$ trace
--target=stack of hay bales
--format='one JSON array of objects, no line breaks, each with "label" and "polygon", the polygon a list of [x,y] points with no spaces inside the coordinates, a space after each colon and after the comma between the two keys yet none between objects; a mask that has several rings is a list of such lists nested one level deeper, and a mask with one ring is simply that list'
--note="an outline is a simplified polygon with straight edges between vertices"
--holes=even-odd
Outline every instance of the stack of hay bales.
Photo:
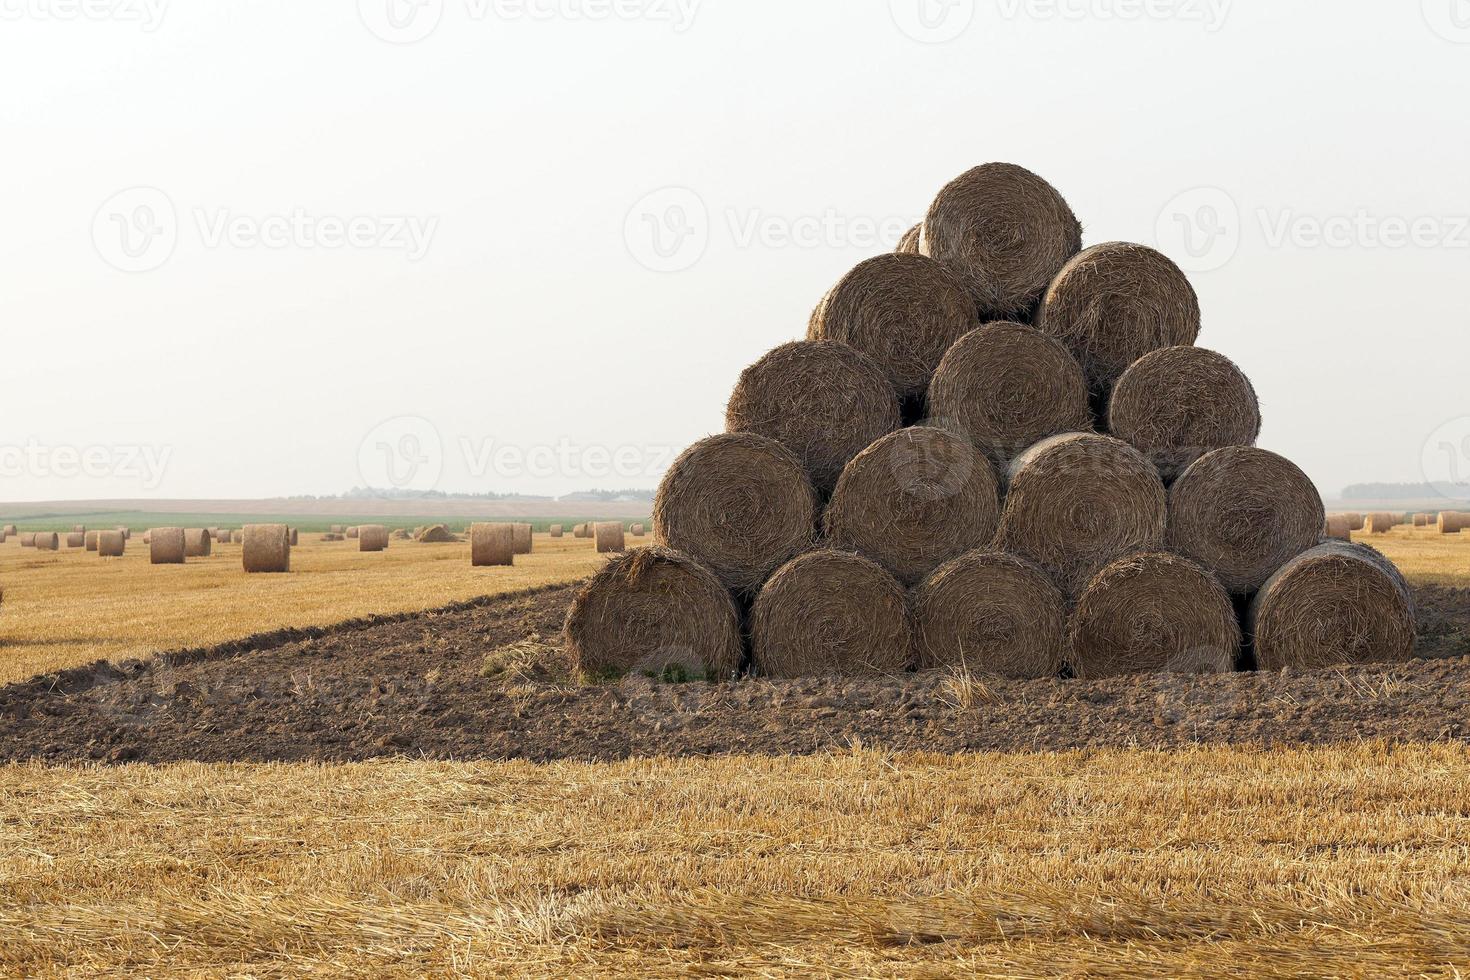
[{"label": "stack of hay bales", "polygon": [[[1222,354],[1196,347],[1202,315],[1194,289],[1178,266],[1152,247],[1115,241],[1082,248],[1081,225],[1061,195],[1040,177],[1012,164],[986,164],[947,184],[897,252],[861,262],[823,295],[802,339],[776,348],[741,373],[727,408],[726,432],[695,443],[674,462],[658,488],[653,517],[654,547],[613,558],[581,591],[565,622],[568,645],[578,667],[594,675],[670,668],[714,678],[891,672],[920,667],[961,667],[1013,677],[1109,676],[1140,671],[1221,672],[1256,663],[1271,668],[1408,657],[1415,637],[1413,602],[1400,574],[1375,550],[1343,540],[1359,527],[1381,534],[1413,515],[1326,515],[1319,492],[1298,466],[1255,445],[1262,421],[1256,393],[1243,371]],[[1453,515],[1440,515],[1440,530],[1459,529]],[[733,655],[733,631],[743,632],[743,654]]]}]

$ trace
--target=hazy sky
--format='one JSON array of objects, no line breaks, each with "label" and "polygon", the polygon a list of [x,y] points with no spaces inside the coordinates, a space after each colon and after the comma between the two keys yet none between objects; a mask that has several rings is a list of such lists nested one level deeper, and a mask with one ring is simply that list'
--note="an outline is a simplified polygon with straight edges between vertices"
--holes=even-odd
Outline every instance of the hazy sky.
[{"label": "hazy sky", "polygon": [[1087,243],[1123,238],[1157,245],[1194,272],[1205,316],[1200,343],[1234,357],[1256,384],[1265,411],[1262,445],[1293,457],[1330,493],[1355,480],[1423,480],[1422,456],[1458,462],[1470,446],[1470,288],[1470,3],[1465,0],[993,0],[347,0],[169,3],[164,0],[0,0],[0,121],[3,125],[0,318],[7,340],[0,464],[3,499],[331,494],[362,483],[555,493],[593,486],[653,486],[670,453],[722,426],[724,404],[739,370],[770,347],[801,335],[812,304],[847,267],[890,246],[945,181],[980,161],[1013,160],[1053,181],[1084,223]]}]

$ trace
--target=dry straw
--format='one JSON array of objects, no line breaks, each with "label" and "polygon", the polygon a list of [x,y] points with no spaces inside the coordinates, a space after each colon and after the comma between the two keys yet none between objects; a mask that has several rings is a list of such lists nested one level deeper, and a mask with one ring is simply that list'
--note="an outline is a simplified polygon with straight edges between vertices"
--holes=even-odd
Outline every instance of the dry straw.
[{"label": "dry straw", "polygon": [[352,526],[347,528],[345,535],[347,539],[354,539],[358,538],[360,531],[359,526]]},{"label": "dry straw", "polygon": [[74,531],[66,534],[66,546],[69,548],[85,548],[86,531],[79,532]]},{"label": "dry straw", "polygon": [[997,549],[1017,554],[1037,564],[1068,597],[1075,597],[1104,565],[1133,552],[1156,550],[1163,542],[1166,508],[1165,491],[1155,468],[1139,452],[1120,440],[1089,433],[1072,433],[1047,438],[1015,459],[1009,468],[1009,486],[995,541]]},{"label": "dry straw", "polygon": [[845,468],[824,516],[823,528],[833,548],[857,551],[880,564],[906,586],[916,584],[945,561],[988,544],[994,534],[999,506],[996,474],[989,461],[962,436],[942,429],[920,425],[889,434],[863,451]]},{"label": "dry straw", "polygon": [[1059,342],[1028,326],[1010,322],[996,322],[967,333],[945,353],[928,391],[929,423],[960,431],[997,466],[1003,468],[1016,455],[1043,438],[1060,433],[1086,430],[1092,427],[1087,386],[1079,365]]},{"label": "dry straw", "polygon": [[232,542],[238,544],[243,544],[245,539],[245,533],[244,529],[234,530],[232,537]]},{"label": "dry straw", "polygon": [[564,528],[562,524],[551,524],[548,530],[549,536],[553,538],[558,538],[563,537],[564,532]]},{"label": "dry straw", "polygon": [[1365,533],[1376,534],[1386,534],[1399,524],[1399,517],[1391,513],[1377,512],[1366,515],[1363,529]]},{"label": "dry straw", "polygon": [[75,524],[71,530],[74,533],[85,534],[87,529],[85,525],[81,524]]},{"label": "dry straw", "polygon": [[904,588],[878,564],[852,553],[822,549],[799,556],[779,569],[760,592],[751,614],[751,640],[754,672],[769,677],[852,675],[899,672],[911,667],[913,656],[913,629]]},{"label": "dry straw", "polygon": [[898,253],[909,254],[920,254],[920,244],[923,225],[921,223],[915,225],[901,236],[894,250]]},{"label": "dry straw", "polygon": [[943,188],[932,203],[923,225],[919,250],[956,271],[977,311],[983,319],[1029,319],[1040,297],[1067,261],[1081,249],[1081,225],[1061,195],[1046,181],[1026,169],[1007,163],[988,163],[965,172]]},{"label": "dry straw", "polygon": [[1287,562],[1263,587],[1250,606],[1248,618],[1259,668],[1267,670],[1322,667],[1344,662],[1397,661],[1411,658],[1415,640],[1415,611],[1412,595],[1400,572],[1378,552],[1366,546],[1333,541],[1324,543]]},{"label": "dry straw", "polygon": [[646,533],[646,529],[644,523],[633,523],[629,529],[629,533],[635,537],[643,537]]},{"label": "dry straw", "polygon": [[1351,541],[1351,523],[1347,515],[1333,514],[1328,515],[1324,531],[1324,536],[1329,539]]},{"label": "dry straw", "polygon": [[1349,512],[1343,515],[1348,520],[1350,531],[1362,531],[1364,528],[1365,518],[1363,514],[1355,512]]},{"label": "dry straw", "polygon": [[620,552],[625,550],[624,528],[622,522],[599,522],[594,525],[595,547],[598,553]]},{"label": "dry straw", "polygon": [[475,567],[508,566],[513,564],[514,552],[514,531],[509,523],[473,523],[470,529],[471,553],[471,564]]},{"label": "dry straw", "polygon": [[1308,477],[1292,462],[1270,451],[1248,447],[1230,447],[1206,453],[1175,481],[1169,492],[1169,544],[1172,549],[1203,564],[1216,575],[1228,591],[1245,595],[1256,590],[1283,564],[1320,541],[1325,522],[1325,509],[1319,493]]},{"label": "dry straw", "polygon": [[155,565],[164,564],[184,564],[186,553],[185,529],[176,527],[152,528],[148,533],[148,542],[150,549],[150,563]]},{"label": "dry straw", "polygon": [[338,534],[345,534],[346,529],[344,525],[334,524],[329,527],[329,533]]},{"label": "dry straw", "polygon": [[299,544],[299,529],[292,527],[289,532],[289,544],[295,546]]},{"label": "dry straw", "polygon": [[1070,623],[1068,648],[1072,670],[1080,678],[1094,678],[1148,671],[1180,673],[1215,673],[1232,671],[1241,646],[1241,634],[1231,599],[1219,582],[1198,564],[1172,554],[1156,552],[1129,556],[1109,564],[1094,577],[1080,597]]},{"label": "dry straw", "polygon": [[1065,598],[1040,569],[1021,558],[997,552],[973,551],[945,563],[915,589],[912,600],[917,638],[918,665],[922,668],[956,667],[1013,678],[1036,678],[1057,676],[1062,664],[1066,617]]},{"label": "dry straw", "polygon": [[212,540],[207,530],[200,528],[186,528],[185,533],[185,558],[208,557],[211,553]]},{"label": "dry straw", "polygon": [[809,324],[808,339],[842,341],[871,358],[902,400],[920,399],[944,354],[953,343],[977,324],[972,305],[958,277],[939,263],[920,255],[888,254],[868,259],[851,270],[826,296]]},{"label": "dry straw", "polygon": [[37,532],[34,537],[33,542],[33,546],[40,550],[49,550],[54,551],[59,549],[60,543],[59,535],[54,532]]},{"label": "dry straw", "polygon": [[573,536],[576,538],[584,538],[588,536],[588,524],[584,523],[579,523],[574,526],[573,531]]},{"label": "dry straw", "polygon": [[816,498],[805,470],[795,455],[775,441],[749,433],[725,433],[696,442],[677,458],[659,485],[652,519],[656,542],[686,553],[712,571],[728,588],[753,595],[775,569],[810,546],[815,531]]},{"label": "dry straw", "polygon": [[15,535],[19,532],[16,524],[6,524],[3,528],[3,532],[6,536]]},{"label": "dry straw", "polygon": [[94,530],[85,533],[84,540],[84,547],[87,552],[96,552],[98,548],[98,538],[101,532]]},{"label": "dry straw", "polygon": [[1415,514],[1413,517],[1413,525],[1415,528],[1428,526],[1430,522],[1430,515],[1422,514]]},{"label": "dry straw", "polygon": [[1182,271],[1171,260],[1153,249],[1130,243],[1114,242],[1093,246],[1070,260],[1048,289],[1037,321],[1041,329],[1062,341],[1079,360],[1095,392],[1105,392],[1137,359],[1159,348],[1193,344],[1200,330],[1200,310],[1196,294]]},{"label": "dry straw", "polygon": [[381,552],[389,547],[389,531],[384,525],[363,525],[358,527],[358,552]]},{"label": "dry straw", "polygon": [[100,557],[122,557],[125,551],[126,536],[123,532],[116,530],[98,532],[96,544],[96,551]]},{"label": "dry straw", "polygon": [[449,531],[446,525],[436,524],[421,528],[413,535],[414,539],[422,543],[444,543],[456,541],[455,535]]},{"label": "dry straw", "polygon": [[513,523],[513,544],[516,554],[531,554],[533,549],[533,526],[528,523]]},{"label": "dry straw", "polygon": [[35,540],[37,532],[24,532],[19,535],[20,543],[22,547],[36,547]]},{"label": "dry straw", "polygon": [[248,524],[243,529],[243,541],[242,558],[244,571],[248,573],[284,573],[290,570],[290,545],[289,528],[283,524]]},{"label": "dry straw", "polygon": [[120,531],[123,535],[125,540],[131,539],[131,530],[126,526],[120,526],[115,527],[115,530]]},{"label": "dry straw", "polygon": [[1166,482],[1171,482],[1204,453],[1225,446],[1254,446],[1261,424],[1258,400],[1252,384],[1234,363],[1219,353],[1191,346],[1174,346],[1147,353],[1131,365],[1119,380],[1108,403],[1109,432],[1133,445],[1154,462]]},{"label": "dry straw", "polygon": [[830,494],[844,466],[868,445],[901,426],[901,411],[893,388],[875,361],[845,343],[833,340],[797,341],[777,347],[742,372],[727,405],[726,431],[752,433],[770,438],[787,447],[803,462],[815,488],[823,495]]},{"label": "dry straw", "polygon": [[1443,534],[1458,533],[1470,524],[1470,515],[1461,512],[1449,511],[1443,511],[1438,514],[1436,521],[1436,529]]},{"label": "dry straw", "polygon": [[567,614],[564,633],[573,664],[585,676],[604,677],[636,672],[663,675],[677,670],[687,678],[730,679],[737,675],[742,667],[743,647],[737,610],[727,590],[710,571],[680,552],[655,546],[641,549],[613,558],[578,592]]}]

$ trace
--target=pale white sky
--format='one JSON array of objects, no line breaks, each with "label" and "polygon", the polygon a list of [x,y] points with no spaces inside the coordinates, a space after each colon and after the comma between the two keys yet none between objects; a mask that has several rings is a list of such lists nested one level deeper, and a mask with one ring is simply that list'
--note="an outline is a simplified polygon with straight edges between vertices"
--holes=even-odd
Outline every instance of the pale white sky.
[{"label": "pale white sky", "polygon": [[1264,402],[1262,445],[1294,457],[1330,494],[1353,480],[1424,480],[1422,456],[1465,455],[1470,393],[1462,341],[1470,324],[1470,4],[1462,0],[992,0],[347,0],[186,3],[157,0],[0,0],[0,189],[0,320],[7,334],[0,481],[3,499],[331,494],[363,482],[553,493],[594,486],[653,486],[670,453],[719,427],[738,371],[773,345],[801,336],[810,307],[844,270],[890,245],[944,181],[980,161],[1013,160],[1053,181],[1084,223],[1087,243],[1127,238],[1158,245],[1195,273],[1206,322],[1199,342],[1239,361]]}]

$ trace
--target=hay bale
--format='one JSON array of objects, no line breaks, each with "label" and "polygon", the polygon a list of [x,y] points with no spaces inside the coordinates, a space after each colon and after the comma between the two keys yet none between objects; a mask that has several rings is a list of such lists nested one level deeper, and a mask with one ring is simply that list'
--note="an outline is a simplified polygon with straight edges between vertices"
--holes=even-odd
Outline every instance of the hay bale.
[{"label": "hay bale", "polygon": [[1332,514],[1327,516],[1324,532],[1325,538],[1346,541],[1351,541],[1351,523],[1346,515]]},{"label": "hay bale", "polygon": [[345,533],[346,529],[344,525],[336,524],[332,524],[329,528],[329,533],[341,535]]},{"label": "hay bale", "polygon": [[909,254],[920,254],[920,242],[923,225],[921,223],[915,225],[901,236],[894,250],[896,253]]},{"label": "hay bale", "polygon": [[1217,352],[1191,346],[1173,346],[1150,352],[1132,363],[1117,382],[1107,407],[1109,433],[1132,444],[1155,463],[1166,483],[1171,482],[1204,453],[1228,446],[1254,446],[1262,422],[1256,392],[1248,379],[1232,361]]},{"label": "hay bale", "polygon": [[348,539],[357,539],[361,529],[357,526],[351,526],[346,529],[345,536]]},{"label": "hay bale", "polygon": [[919,668],[961,667],[1012,678],[1055,677],[1061,669],[1067,611],[1063,595],[1038,567],[1014,555],[978,550],[967,553],[940,566],[915,589],[912,598]]},{"label": "hay bale", "polygon": [[630,524],[629,533],[635,537],[643,537],[646,533],[646,527],[642,522]]},{"label": "hay bale", "polygon": [[415,537],[420,543],[446,543],[456,541],[455,535],[449,531],[446,525],[438,524],[424,527]]},{"label": "hay bale", "polygon": [[933,200],[922,227],[920,251],[949,267],[958,275],[981,319],[1029,319],[1047,287],[1063,267],[1081,248],[1081,225],[1057,190],[1034,173],[1009,163],[988,163],[967,171],[945,186]]},{"label": "hay bale", "polygon": [[583,538],[587,536],[586,534],[587,526],[585,523],[580,523],[573,526],[573,538]]},{"label": "hay bale", "polygon": [[298,529],[293,527],[289,531],[289,544],[295,546],[299,544],[299,533]]},{"label": "hay bale", "polygon": [[145,532],[142,540],[145,545],[150,544],[151,540],[151,532]]},{"label": "hay bale", "polygon": [[1067,263],[1046,292],[1036,325],[1059,340],[1077,357],[1095,393],[1105,393],[1136,360],[1160,348],[1194,344],[1200,328],[1200,310],[1196,294],[1182,271],[1168,258],[1147,246],[1113,241],[1086,249]]},{"label": "hay bale", "polygon": [[656,542],[687,554],[712,571],[729,589],[753,595],[770,574],[791,558],[810,547],[815,529],[817,499],[801,462],[790,451],[773,440],[750,433],[726,433],[706,438],[689,447],[676,459],[659,484],[654,506],[653,520]]},{"label": "hay bale", "polygon": [[913,658],[913,628],[904,588],[878,564],[851,552],[820,550],[804,554],[783,565],[763,586],[750,614],[753,672],[770,677],[851,675],[901,672],[911,667]]},{"label": "hay bale", "polygon": [[359,552],[380,552],[389,547],[389,531],[384,525],[362,525],[357,528],[358,533],[357,538]]},{"label": "hay bale", "polygon": [[81,534],[85,535],[87,529],[85,525],[81,524],[75,524],[71,530],[71,533]]},{"label": "hay bale", "polygon": [[920,255],[888,254],[868,259],[851,270],[829,293],[809,323],[807,340],[842,341],[870,358],[888,380],[901,400],[920,399],[948,347],[977,324],[973,306],[959,279],[940,263]]},{"label": "hay bale", "polygon": [[944,356],[935,374],[928,393],[929,423],[961,432],[999,468],[1007,466],[1010,459],[1045,437],[1060,433],[1092,429],[1087,386],[1079,365],[1059,342],[1030,327],[1011,322],[995,322],[972,331],[956,342]]},{"label": "hay bale", "polygon": [[842,342],[831,340],[797,341],[777,347],[742,372],[726,408],[726,427],[728,432],[750,432],[775,440],[789,449],[802,461],[815,488],[823,495],[830,494],[844,466],[868,445],[901,425],[900,405],[890,382],[872,359]]},{"label": "hay bale", "polygon": [[513,565],[514,547],[514,531],[512,525],[505,523],[475,523],[470,526],[471,562],[473,567],[498,566]]},{"label": "hay bale", "polygon": [[1163,544],[1167,499],[1156,469],[1137,450],[1118,439],[1089,433],[1073,433],[1049,437],[1014,459],[1009,469],[1008,490],[995,541],[996,549],[1016,554],[1037,564],[1068,598],[1076,597],[1103,566],[1131,553],[1156,550]]},{"label": "hay bale", "polygon": [[1409,660],[1415,644],[1415,608],[1411,592],[1399,571],[1383,555],[1366,546],[1333,541],[1322,544],[1290,560],[1266,582],[1249,607],[1247,622],[1253,636],[1256,659],[1261,670],[1322,667],[1340,663]]},{"label": "hay bale", "polygon": [[1254,447],[1229,447],[1204,454],[1176,480],[1169,491],[1169,547],[1207,567],[1231,593],[1248,594],[1258,589],[1277,568],[1320,541],[1326,518],[1324,505],[1314,484],[1294,463],[1274,453]]},{"label": "hay bale", "polygon": [[513,523],[513,545],[516,554],[531,554],[533,547],[533,526],[528,523]]},{"label": "hay bale", "polygon": [[101,532],[94,530],[85,533],[84,538],[84,547],[87,552],[96,552],[98,548],[98,538]]},{"label": "hay bale", "polygon": [[152,528],[147,535],[150,549],[150,563],[154,565],[165,564],[184,564],[186,555],[185,529],[176,527]]},{"label": "hay bale", "polygon": [[[1391,513],[1378,512],[1365,515],[1363,531],[1370,534],[1386,534],[1399,523],[1397,517]],[[1455,523],[1452,517],[1451,526]]]},{"label": "hay bale", "polygon": [[238,529],[233,532],[231,539],[233,543],[240,544],[244,543],[246,535],[244,529]]},{"label": "hay bale", "polygon": [[677,551],[656,546],[641,549],[613,558],[578,592],[569,609],[563,630],[573,664],[583,675],[604,676],[640,672],[660,676],[676,670],[688,679],[730,680],[740,672],[744,654],[737,609],[719,579],[693,559]]},{"label": "hay bale", "polygon": [[548,529],[549,536],[553,538],[558,538],[563,537],[564,532],[564,528],[562,524],[551,524]]},{"label": "hay bale", "polygon": [[917,583],[945,561],[988,544],[995,532],[999,505],[998,479],[989,461],[961,435],[939,428],[920,426],[901,430],[880,439],[861,453],[844,469],[823,519],[823,529],[832,548],[857,551],[878,563],[907,587]]},{"label": "hay bale", "polygon": [[620,552],[625,550],[624,530],[621,522],[599,522],[594,525],[595,546],[597,553]]},{"label": "hay bale", "polygon": [[122,557],[125,551],[127,537],[121,530],[99,531],[96,541],[96,550],[99,557]]},{"label": "hay bale", "polygon": [[1077,603],[1068,631],[1069,663],[1077,677],[1088,679],[1148,671],[1179,673],[1221,673],[1233,670],[1243,640],[1232,602],[1224,587],[1206,570],[1190,560],[1169,553],[1157,552],[1130,555],[1105,566],[1089,583]]},{"label": "hay bale", "polygon": [[131,539],[131,531],[129,527],[120,525],[115,528],[115,529],[123,534],[125,541]]},{"label": "hay bale", "polygon": [[1462,512],[1450,511],[1442,511],[1437,516],[1435,525],[1440,534],[1454,534],[1458,533],[1470,524],[1470,516]]},{"label": "hay bale", "polygon": [[19,535],[20,543],[22,547],[35,547],[36,532],[24,532]]},{"label": "hay bale", "polygon": [[18,530],[17,525],[13,524],[5,524],[3,528],[3,533],[7,536],[15,535],[18,534]]},{"label": "hay bale", "polygon": [[74,531],[69,533],[65,536],[65,543],[68,548],[83,548],[85,544],[86,532],[78,532]]},{"label": "hay bale", "polygon": [[210,556],[212,539],[206,530],[201,528],[187,528],[185,532],[185,558]]},{"label": "hay bale", "polygon": [[283,524],[247,524],[243,529],[243,541],[242,560],[245,573],[285,573],[290,571],[290,543],[289,528]]},{"label": "hay bale", "polygon": [[344,539],[342,534],[329,532],[327,532],[322,534],[320,540],[324,542],[342,541]]},{"label": "hay bale", "polygon": [[1430,521],[1430,515],[1424,514],[1415,514],[1413,518],[1413,526],[1416,528],[1429,526]]}]

